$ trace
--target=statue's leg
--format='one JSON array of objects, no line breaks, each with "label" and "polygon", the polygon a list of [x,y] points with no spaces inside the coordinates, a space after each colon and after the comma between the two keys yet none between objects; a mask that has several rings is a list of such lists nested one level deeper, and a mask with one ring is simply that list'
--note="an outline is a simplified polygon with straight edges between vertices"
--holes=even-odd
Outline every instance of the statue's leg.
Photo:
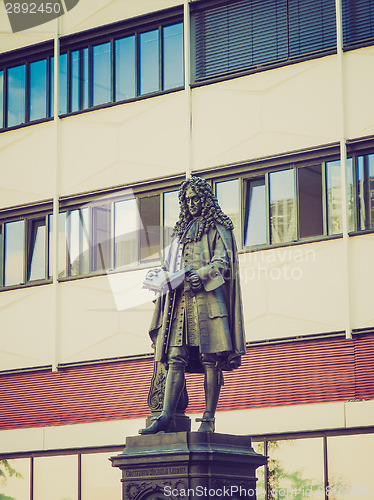
[{"label": "statue's leg", "polygon": [[172,426],[179,398],[184,387],[185,380],[184,375],[186,363],[183,355],[183,358],[178,354],[175,359],[172,352],[180,348],[171,348],[172,353],[169,357],[169,365],[166,378],[164,397],[163,408],[160,416],[156,417],[152,424],[149,427],[139,430],[139,434],[154,434],[161,431],[168,431],[172,430]]},{"label": "statue's leg", "polygon": [[205,375],[204,384],[206,407],[203,418],[195,420],[202,422],[198,430],[200,432],[214,432],[215,428],[215,414],[218,403],[220,391],[222,383],[222,370],[218,368],[216,362],[209,362],[209,355],[202,355],[202,361]]}]

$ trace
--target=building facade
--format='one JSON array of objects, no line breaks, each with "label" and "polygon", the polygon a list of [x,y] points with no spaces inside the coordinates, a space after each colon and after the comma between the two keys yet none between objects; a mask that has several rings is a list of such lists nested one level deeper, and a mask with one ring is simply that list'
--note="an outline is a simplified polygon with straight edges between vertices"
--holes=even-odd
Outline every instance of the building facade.
[{"label": "building facade", "polygon": [[[18,5],[0,4],[0,486],[0,497],[21,500],[120,500],[120,472],[111,468],[108,458],[122,450],[126,436],[137,434],[149,412],[146,401],[153,366],[151,345],[147,333],[153,308],[152,293],[140,287],[148,269],[159,265],[178,214],[177,190],[184,177],[197,174],[211,181],[222,208],[233,219],[238,247],[248,351],[239,370],[226,376],[217,416],[217,432],[253,435],[255,449],[269,456],[268,467],[259,471],[258,498],[373,498],[374,424],[374,311],[372,301],[374,230],[374,4],[369,0],[185,0],[105,0],[101,2],[83,0],[56,20],[13,34],[5,11]],[[194,418],[204,407],[201,376],[188,377],[189,413]]]}]

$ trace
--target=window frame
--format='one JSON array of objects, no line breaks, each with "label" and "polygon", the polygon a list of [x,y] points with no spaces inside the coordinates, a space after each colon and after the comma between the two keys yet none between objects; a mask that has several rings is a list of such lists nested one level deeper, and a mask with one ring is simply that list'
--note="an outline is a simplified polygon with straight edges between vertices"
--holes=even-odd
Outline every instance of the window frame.
[{"label": "window frame", "polygon": [[[342,19],[343,41],[343,51],[348,51],[358,49],[356,48],[366,47],[374,44],[374,30],[370,30],[373,32],[367,36],[357,36],[359,37],[352,36],[352,38],[349,37],[349,22],[352,20],[354,23],[356,21],[351,14],[349,7],[348,8],[347,3],[352,2],[353,4],[353,0],[342,0]],[[356,1],[355,4],[356,8],[358,8],[360,15],[365,14],[365,7],[362,1]],[[370,0],[369,0],[368,4],[370,5]]]},{"label": "window frame", "polygon": [[[340,238],[343,233],[328,234],[327,221],[328,211],[326,173],[326,163],[333,161],[340,161],[339,146],[336,142],[317,149],[312,148],[308,150],[266,158],[236,165],[223,166],[215,171],[215,176],[213,177],[210,169],[200,172],[194,172],[194,175],[198,175],[212,180],[214,185],[219,182],[239,178],[241,185],[240,195],[241,201],[241,242],[237,241],[239,252],[243,253],[267,249]],[[280,243],[270,243],[270,217],[269,173],[294,168],[297,218],[296,223],[297,236],[296,240]],[[300,168],[316,166],[321,164],[322,174],[322,203],[323,225],[323,234],[315,236],[300,238],[299,217],[298,172]],[[246,211],[246,205],[248,197],[249,182],[265,178],[267,230],[267,243],[250,246],[245,246],[247,216]],[[347,153],[347,158],[353,155],[352,150],[348,146]],[[358,156],[363,154],[360,145],[358,145]],[[374,137],[370,151],[374,152]]]},{"label": "window frame", "polygon": [[[248,199],[249,190],[249,186],[252,181],[263,179],[265,180],[266,206],[267,225],[266,229],[267,239],[267,243],[250,246],[245,246],[246,234],[246,228],[244,223],[242,226],[242,238],[243,244],[241,249],[247,251],[278,247],[293,244],[316,241],[341,235],[328,234],[327,229],[327,206],[326,175],[326,162],[322,160],[320,161],[315,160],[303,161],[298,162],[292,162],[281,166],[271,167],[261,171],[257,171],[255,175],[249,174],[243,175],[242,216],[242,220],[245,224],[248,219],[247,208],[246,204]],[[277,243],[271,243],[271,236],[270,211],[270,182],[269,177],[272,172],[279,172],[285,170],[293,170],[294,186],[294,195],[296,210],[296,239],[294,240]],[[322,203],[322,221],[323,231],[321,235],[301,237],[300,222],[300,206],[299,183],[299,173],[300,169],[311,167],[321,165],[322,177],[322,191],[321,195]]]},{"label": "window frame", "polygon": [[[49,261],[50,248],[49,233],[50,227],[49,216],[52,212],[52,204],[48,202],[30,207],[18,207],[7,210],[0,210],[0,232],[1,236],[0,243],[0,291],[10,290],[14,289],[40,285],[52,282],[52,277],[50,276]],[[6,263],[5,254],[5,224],[18,221],[24,221],[23,256],[22,283],[9,285],[5,285],[4,281],[5,277],[5,267]],[[32,223],[38,220],[44,220],[45,224],[44,259],[44,264],[45,278],[32,280],[28,279],[29,273],[31,266],[30,256],[31,256],[29,245],[31,243],[30,234],[32,227]]]},{"label": "window frame", "polygon": [[[0,54],[0,71],[4,71],[3,78],[3,121],[0,125],[0,133],[30,125],[50,121],[53,117],[53,104],[51,101],[51,87],[50,83],[51,73],[51,59],[53,56],[53,41],[47,41],[39,44],[30,46]],[[24,114],[25,122],[7,127],[8,107],[8,70],[21,65],[25,65],[25,101]],[[46,59],[46,117],[30,121],[30,64]]]},{"label": "window frame", "polygon": [[[160,12],[156,15],[148,15],[94,29],[75,35],[61,37],[60,55],[67,53],[68,61],[67,95],[68,101],[68,112],[58,114],[62,117],[69,116],[92,110],[100,109],[179,91],[184,89],[184,85],[170,89],[164,90],[163,77],[163,70],[164,58],[162,38],[162,28],[176,24],[183,23],[183,9],[176,7]],[[116,100],[116,70],[115,45],[116,41],[131,36],[135,36],[135,96],[127,99]],[[159,88],[155,92],[140,94],[140,54],[139,39],[141,34],[153,30],[158,30],[159,50],[158,60],[159,72]],[[105,103],[94,105],[93,100],[93,47],[105,43],[110,43],[111,53],[110,57],[111,61],[110,100]],[[72,112],[70,107],[71,99],[71,78],[69,72],[70,68],[71,52],[78,50],[82,52],[88,47],[88,107],[84,108],[80,102],[79,110]]]},{"label": "window frame", "polygon": [[[214,7],[219,7],[222,5],[229,4],[230,0],[201,0],[198,2],[192,2],[190,22],[191,28],[191,88],[192,88],[240,77],[289,65],[335,54],[337,53],[337,48],[336,41],[334,47],[323,48],[295,55],[291,55],[290,42],[290,19],[289,6],[287,6],[287,17],[286,21],[287,31],[287,57],[279,59],[257,63],[237,69],[202,77],[197,77],[196,64],[197,57],[196,48],[196,14]],[[335,13],[335,26],[337,25]]]},{"label": "window frame", "polygon": [[[132,195],[124,195],[122,191],[117,189],[111,193],[107,192],[106,194],[92,193],[91,195],[80,197],[68,197],[64,200],[60,200],[60,208],[59,213],[66,213],[66,240],[67,244],[66,261],[66,275],[58,278],[59,282],[117,273],[150,268],[160,265],[163,259],[163,254],[162,250],[165,244],[165,237],[163,229],[164,206],[163,205],[164,200],[163,195],[168,192],[178,190],[180,183],[183,179],[180,177],[179,181],[173,180],[156,186],[152,189],[138,188],[134,186]],[[123,266],[115,267],[116,260],[115,255],[115,203],[132,199],[136,199],[137,215],[137,231],[139,230],[140,216],[140,205],[139,200],[153,196],[159,196],[160,231],[159,238],[160,245],[159,258],[141,258],[140,238],[138,232],[136,240],[136,249],[137,257],[132,263]],[[85,207],[88,207],[89,241],[88,264],[89,272],[85,273],[71,274],[71,264],[69,254],[70,227],[69,216],[73,210],[81,209]],[[110,209],[110,244],[109,257],[110,266],[106,269],[102,269],[94,270],[94,258],[92,214],[94,208],[103,205],[104,202]]]},{"label": "window frame", "polygon": [[[59,118],[75,115],[80,113],[104,108],[179,91],[184,89],[184,74],[182,86],[164,90],[163,77],[163,69],[164,59],[162,39],[163,28],[180,23],[184,24],[183,13],[183,6],[176,6],[154,13],[148,14],[98,27],[86,31],[60,37],[60,56],[67,54],[67,86],[66,90],[67,110],[58,114]],[[0,124],[0,133],[30,125],[53,120],[54,108],[52,97],[53,73],[51,61],[54,56],[54,46],[53,39],[49,41],[0,54],[0,71],[4,71],[3,80],[3,120]],[[115,90],[115,40],[135,35],[135,63],[136,95],[128,99],[123,99],[116,101]],[[159,87],[157,91],[145,94],[140,94],[139,78],[140,74],[139,47],[139,34],[157,28],[159,35],[159,51],[158,62],[160,75],[159,80]],[[103,43],[110,43],[111,50],[110,61],[111,70],[110,89],[110,100],[105,103],[93,105],[93,47]],[[46,117],[30,121],[30,91],[29,64],[43,59],[47,59],[47,88]],[[7,93],[8,81],[8,69],[25,64],[25,97],[24,122],[7,127],[8,108],[8,97]],[[71,53],[79,49],[80,57],[78,110],[72,111]],[[88,49],[88,104],[85,108],[83,96],[83,62],[85,49]]]},{"label": "window frame", "polygon": [[365,226],[362,230],[360,227],[361,221],[360,217],[359,202],[359,190],[358,167],[358,158],[374,155],[374,141],[373,146],[360,149],[353,144],[353,148],[348,148],[348,154],[351,159],[352,157],[352,172],[353,194],[353,200],[352,204],[354,227],[348,231],[349,235],[367,234],[374,233],[374,223],[372,228],[368,227],[369,209],[370,211],[369,202],[368,167],[364,166],[364,202]]}]

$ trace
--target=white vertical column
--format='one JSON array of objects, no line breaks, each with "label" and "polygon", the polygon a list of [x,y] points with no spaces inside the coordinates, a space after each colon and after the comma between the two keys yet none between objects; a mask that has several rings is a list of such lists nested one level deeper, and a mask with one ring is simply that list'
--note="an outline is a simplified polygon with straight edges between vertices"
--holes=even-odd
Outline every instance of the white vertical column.
[{"label": "white vertical column", "polygon": [[192,163],[192,98],[190,82],[190,29],[191,31],[190,22],[190,7],[189,0],[184,0],[184,81],[186,101],[187,127],[187,155],[186,178],[191,177]]},{"label": "white vertical column", "polygon": [[342,209],[341,214],[343,239],[344,253],[344,260],[342,274],[344,278],[345,294],[344,302],[342,305],[345,312],[345,328],[346,338],[352,338],[350,289],[350,267],[348,214],[347,181],[347,157],[346,138],[345,115],[344,72],[342,10],[342,5],[341,0],[335,0],[336,14],[337,44],[337,63],[338,67],[337,90],[339,98],[339,113],[338,117],[340,124],[339,138],[340,146],[341,182]]},{"label": "white vertical column", "polygon": [[59,355],[60,319],[59,291],[58,282],[58,225],[60,182],[60,156],[61,158],[60,133],[59,104],[59,79],[60,27],[60,16],[56,20],[56,30],[54,40],[54,73],[53,77],[54,83],[54,103],[53,101],[54,117],[55,147],[54,172],[54,182],[53,205],[52,219],[53,223],[52,244],[52,269],[53,281],[52,285],[53,293],[53,308],[52,312],[53,316],[54,328],[52,339],[52,350],[51,354],[52,360],[52,371],[58,371]]}]

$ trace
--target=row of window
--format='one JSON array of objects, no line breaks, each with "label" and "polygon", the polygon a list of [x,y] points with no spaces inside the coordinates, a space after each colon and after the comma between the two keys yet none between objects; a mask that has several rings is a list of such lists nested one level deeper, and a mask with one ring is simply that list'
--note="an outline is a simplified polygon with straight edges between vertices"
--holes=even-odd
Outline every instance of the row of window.
[{"label": "row of window", "polygon": [[[257,500],[279,500],[290,498],[301,500],[308,498],[315,499],[372,498],[374,494],[374,484],[372,472],[374,441],[374,434],[359,434],[355,435],[343,435],[257,441],[253,443],[254,451],[268,456],[267,466],[256,470],[257,479]],[[35,500],[55,499],[88,500],[121,500],[120,475],[118,469],[112,468],[108,457],[118,454],[118,450],[111,453],[98,453],[52,456],[43,456],[0,461],[0,470],[3,474],[2,492],[9,498],[16,500],[25,500],[31,498]]]},{"label": "row of window", "polygon": [[[196,83],[245,71],[260,69],[268,65],[281,64],[336,51],[336,25],[335,0],[234,0],[229,2],[200,2],[192,6],[191,22],[192,56],[192,76]],[[70,50],[64,50],[64,40],[60,57],[59,94],[59,114],[63,115],[110,103],[123,102],[156,93],[184,87],[183,23],[179,20],[155,24],[152,29],[142,27],[135,29],[123,27],[124,35],[102,35],[102,41],[70,42]],[[54,83],[54,61],[52,47],[47,57],[27,56],[27,61],[0,63],[0,129],[53,117]],[[343,0],[343,38],[346,49],[374,43],[374,9],[372,0]]]},{"label": "row of window", "polygon": [[[178,190],[139,198],[125,196],[121,199],[93,202],[82,207],[63,211],[58,214],[58,278],[79,276],[111,270],[120,270],[155,261],[160,260],[160,247],[167,244],[173,226],[178,216]],[[30,216],[0,224],[0,286],[8,287],[28,283],[35,283],[51,279],[53,272],[52,252],[53,218],[51,212],[41,217]],[[161,203],[163,212],[163,224],[161,218]]]},{"label": "row of window", "polygon": [[[318,54],[336,50],[336,19],[335,0],[250,0],[237,0],[232,2],[198,8],[194,14],[193,21],[195,26],[196,58],[195,77],[196,81],[249,68],[255,68],[284,61],[291,61],[302,56]],[[353,48],[362,44],[373,43],[374,31],[374,9],[373,2],[369,0],[342,0],[343,44],[344,49]]]},{"label": "row of window", "polygon": [[[300,164],[279,170],[272,171],[216,183],[216,193],[222,207],[234,222],[236,229],[236,237],[240,247],[261,248],[271,245],[283,244],[342,234],[342,204],[341,167],[340,160],[323,162],[311,162],[310,165]],[[354,155],[346,161],[347,180],[348,232],[371,230],[374,229],[374,154]]]},{"label": "row of window", "polygon": [[[62,53],[59,60],[59,114],[71,113],[113,102],[121,102],[154,93],[182,87],[184,83],[183,40],[183,22],[170,25],[161,26],[146,32],[136,32],[132,35]],[[54,97],[54,57],[50,56],[39,60],[0,70],[0,128],[7,128],[34,121],[52,117],[54,113],[53,105]]]},{"label": "row of window", "polygon": [[374,494],[374,481],[367,475],[373,456],[371,445],[374,441],[374,434],[360,434],[354,435],[311,437],[296,439],[263,440],[254,443],[254,450],[269,457],[267,466],[257,470],[257,500],[284,500],[292,498],[296,500],[314,499],[329,500],[364,498],[371,498]]},{"label": "row of window", "polygon": [[[257,174],[246,174],[213,183],[221,208],[233,219],[238,248],[249,249],[265,248],[269,246],[316,239],[342,234],[342,197],[340,161],[319,161],[315,160],[262,171]],[[58,215],[58,259],[57,273],[59,279],[127,269],[159,261],[170,240],[172,229],[179,216],[178,190],[176,185],[174,189],[145,196],[134,196],[131,192],[117,193],[113,198],[96,200],[81,206],[62,209]],[[8,287],[48,280],[53,275],[52,248],[52,236],[53,220],[51,209],[42,215],[33,215],[0,220],[0,287]],[[374,154],[354,154],[347,161],[348,228],[349,232],[374,230]]]},{"label": "row of window", "polygon": [[195,13],[196,37],[196,80],[200,80],[221,74],[288,60],[308,54],[336,49],[336,25],[335,0],[268,0],[264,2],[260,0],[239,0],[230,3],[199,10]]},{"label": "row of window", "polygon": [[85,453],[72,455],[42,456],[31,458],[23,458],[12,460],[0,460],[0,471],[2,478],[0,498],[16,500],[38,499],[43,500],[103,500],[121,500],[121,492],[120,471],[112,467],[109,458],[123,451],[118,449],[109,453]]}]

